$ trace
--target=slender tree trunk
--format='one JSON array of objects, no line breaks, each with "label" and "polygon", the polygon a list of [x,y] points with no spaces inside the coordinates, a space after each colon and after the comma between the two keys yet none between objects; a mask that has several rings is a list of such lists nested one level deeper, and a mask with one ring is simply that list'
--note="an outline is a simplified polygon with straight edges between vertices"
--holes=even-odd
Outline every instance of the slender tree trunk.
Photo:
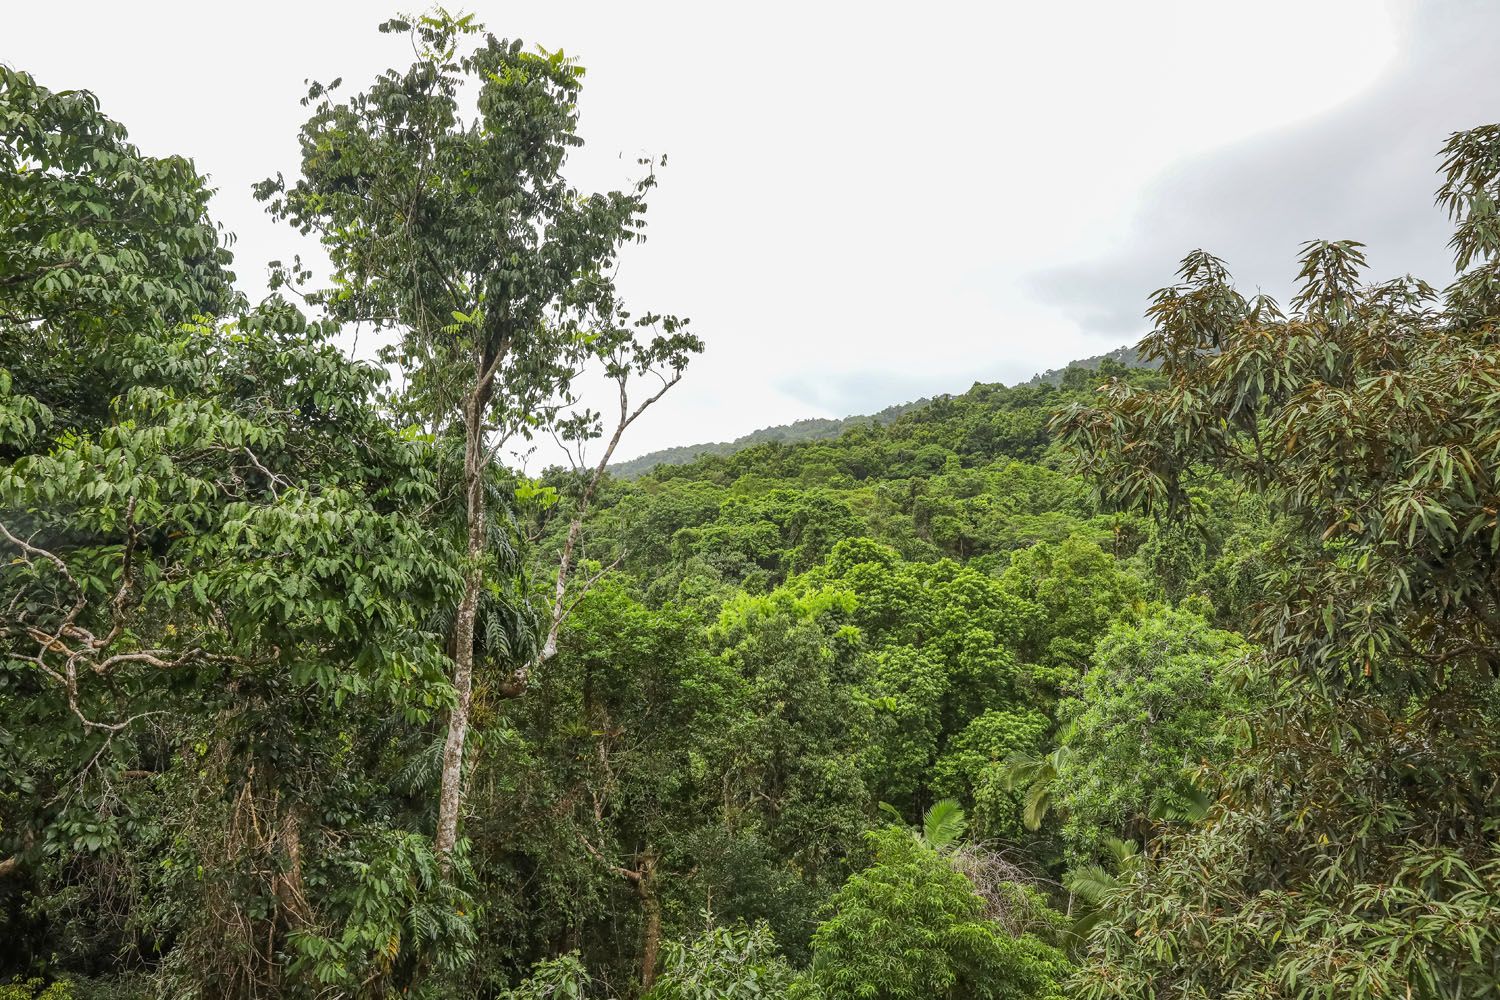
[{"label": "slender tree trunk", "polygon": [[306,895],[303,873],[303,853],[301,833],[302,819],[296,809],[288,809],[279,820],[280,845],[287,859],[287,866],[285,872],[272,876],[273,893],[283,909],[292,915],[291,926],[310,921],[312,917]]},{"label": "slender tree trunk", "polygon": [[654,881],[656,858],[649,850],[643,858],[636,886],[642,905],[643,923],[641,945],[641,991],[643,995],[649,992],[656,978],[662,934],[662,911]]},{"label": "slender tree trunk", "polygon": [[472,691],[475,629],[478,604],[483,578],[486,527],[483,482],[485,456],[484,417],[490,394],[489,366],[481,353],[476,359],[476,381],[465,408],[465,449],[464,476],[467,512],[467,539],[464,587],[453,625],[453,647],[455,704],[450,714],[442,765],[438,817],[434,845],[443,874],[448,873],[456,840],[461,803],[463,759],[468,728]]},{"label": "slender tree trunk", "polygon": [[540,656],[541,660],[549,659],[556,653],[559,634],[566,614],[568,578],[573,563],[575,550],[582,531],[583,522],[593,485],[592,480],[570,522],[559,564],[557,578],[554,585],[554,598],[548,631]]}]

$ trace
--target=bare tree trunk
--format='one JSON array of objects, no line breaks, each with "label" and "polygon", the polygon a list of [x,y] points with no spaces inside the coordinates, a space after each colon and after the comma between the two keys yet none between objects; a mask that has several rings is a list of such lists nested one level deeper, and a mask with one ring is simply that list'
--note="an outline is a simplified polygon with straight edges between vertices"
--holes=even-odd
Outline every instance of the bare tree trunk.
[{"label": "bare tree trunk", "polygon": [[448,873],[456,841],[461,802],[463,759],[468,728],[472,693],[474,650],[477,610],[483,577],[486,525],[483,484],[485,457],[484,420],[493,368],[482,356],[476,358],[476,383],[465,406],[465,450],[464,473],[467,514],[467,540],[464,588],[453,626],[453,647],[455,704],[450,714],[442,764],[439,809],[434,845],[444,876]]},{"label": "bare tree trunk", "polygon": [[302,819],[297,809],[288,809],[280,819],[278,840],[286,856],[287,865],[284,872],[272,875],[271,883],[273,893],[283,909],[292,915],[291,925],[310,922],[312,918],[311,908],[307,901],[303,873],[303,854],[301,833]]},{"label": "bare tree trunk", "polygon": [[559,566],[554,587],[554,599],[551,611],[549,627],[540,656],[541,660],[550,659],[556,652],[559,633],[566,615],[568,580],[590,499],[599,476],[597,471],[589,483],[570,522],[559,562]]},{"label": "bare tree trunk", "polygon": [[662,934],[662,910],[655,886],[656,856],[649,852],[643,857],[638,878],[634,881],[641,901],[643,921],[641,948],[641,991],[643,995],[649,992],[656,978]]},{"label": "bare tree trunk", "polygon": [[[612,873],[629,881],[634,888],[641,902],[642,926],[640,952],[641,995],[649,992],[656,978],[662,937],[662,910],[655,884],[658,857],[648,841],[643,852],[636,854],[638,867],[633,869],[612,863],[586,837],[580,836],[580,841],[587,851]],[[595,798],[595,821],[602,827],[601,802]]]}]

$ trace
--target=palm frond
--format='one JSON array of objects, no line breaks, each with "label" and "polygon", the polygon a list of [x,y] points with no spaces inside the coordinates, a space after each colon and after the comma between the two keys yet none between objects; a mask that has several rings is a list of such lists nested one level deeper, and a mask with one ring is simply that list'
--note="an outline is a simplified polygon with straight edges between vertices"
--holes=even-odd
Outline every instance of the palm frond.
[{"label": "palm frond", "polygon": [[1101,905],[1107,893],[1120,887],[1121,883],[1117,877],[1098,864],[1087,864],[1069,870],[1064,877],[1064,886],[1078,898],[1091,905],[1096,907]]},{"label": "palm frond", "polygon": [[1050,783],[1037,782],[1027,790],[1023,800],[1023,822],[1026,828],[1034,831],[1039,829],[1052,807],[1053,797]]},{"label": "palm frond", "polygon": [[1149,814],[1152,819],[1192,824],[1203,821],[1215,801],[1208,793],[1194,785],[1188,785],[1181,803],[1175,804],[1158,799],[1152,802]]},{"label": "palm frond", "polygon": [[1122,870],[1139,857],[1140,846],[1136,841],[1109,836],[1104,838],[1104,844],[1117,864]]},{"label": "palm frond", "polygon": [[942,851],[956,843],[963,835],[966,828],[966,816],[957,799],[947,798],[934,803],[924,814],[922,835],[927,844],[937,850]]}]

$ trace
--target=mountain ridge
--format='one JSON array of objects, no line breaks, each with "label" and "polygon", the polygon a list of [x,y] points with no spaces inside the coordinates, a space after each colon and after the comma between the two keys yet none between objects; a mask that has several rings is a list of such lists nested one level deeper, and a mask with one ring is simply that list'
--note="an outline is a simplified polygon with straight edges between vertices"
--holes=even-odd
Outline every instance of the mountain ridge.
[{"label": "mountain ridge", "polygon": [[[762,428],[728,441],[700,443],[659,449],[633,459],[612,463],[609,471],[623,478],[635,478],[663,465],[684,465],[710,455],[726,456],[757,445],[775,442],[790,443],[837,438],[852,427],[864,425],[882,426],[893,422],[905,413],[924,407],[936,399],[951,398],[951,394],[939,394],[907,402],[894,404],[872,414],[851,415],[841,418],[806,418],[789,423]],[[1078,367],[1096,369],[1107,359],[1132,367],[1156,367],[1142,361],[1134,346],[1123,346],[1111,351],[1071,362],[1063,367],[1036,374],[1030,379],[1016,384],[1020,386],[1034,386],[1046,383],[1058,385],[1067,369]]]}]

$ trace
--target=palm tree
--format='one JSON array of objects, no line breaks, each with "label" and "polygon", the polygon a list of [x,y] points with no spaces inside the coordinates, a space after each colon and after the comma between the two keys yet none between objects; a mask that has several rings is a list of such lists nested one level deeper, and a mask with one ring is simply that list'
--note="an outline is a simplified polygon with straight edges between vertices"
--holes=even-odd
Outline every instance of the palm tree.
[{"label": "palm tree", "polygon": [[1006,790],[1024,789],[1022,822],[1030,830],[1037,830],[1054,806],[1054,787],[1072,752],[1067,747],[1059,747],[1051,753],[1040,757],[1020,752],[1011,753],[1002,766],[1002,779]]},{"label": "palm tree", "polygon": [[[957,799],[948,798],[936,802],[924,813],[920,829],[912,828],[911,832],[917,840],[939,853],[948,854],[957,846],[967,827],[966,814]],[[896,808],[885,802],[879,802],[879,808],[893,818],[898,825],[905,825],[904,819]]]},{"label": "palm tree", "polygon": [[1103,841],[1112,856],[1115,872],[1095,863],[1081,865],[1068,871],[1063,880],[1071,896],[1069,911],[1075,916],[1069,932],[1076,944],[1081,944],[1088,936],[1091,930],[1109,910],[1112,894],[1128,883],[1140,865],[1139,845],[1134,841],[1108,837]]},{"label": "palm tree", "polygon": [[956,847],[966,828],[966,815],[956,798],[947,798],[934,803],[924,814],[920,839],[939,853],[946,853]]}]

